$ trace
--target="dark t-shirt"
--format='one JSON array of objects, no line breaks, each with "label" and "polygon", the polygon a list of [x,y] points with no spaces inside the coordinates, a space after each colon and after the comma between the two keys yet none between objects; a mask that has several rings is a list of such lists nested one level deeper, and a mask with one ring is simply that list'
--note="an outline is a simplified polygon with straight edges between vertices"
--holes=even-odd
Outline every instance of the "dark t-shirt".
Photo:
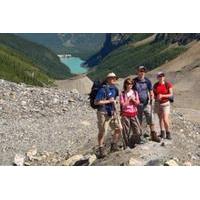
[{"label": "dark t-shirt", "polygon": [[145,77],[144,79],[139,79],[138,77],[133,80],[135,83],[133,87],[133,89],[134,89],[138,92],[139,98],[141,103],[146,105],[147,103],[148,105],[149,97],[149,93],[152,89],[153,90],[152,84],[150,80]]},{"label": "dark t-shirt", "polygon": [[[117,87],[116,89],[116,86],[112,85],[104,85],[97,93],[95,100],[96,101],[104,100],[112,98],[117,99],[115,98],[120,95],[119,94]],[[98,107],[98,111],[104,112],[108,114],[110,117],[113,113],[114,109],[114,105],[111,103],[109,104],[101,105]]]}]

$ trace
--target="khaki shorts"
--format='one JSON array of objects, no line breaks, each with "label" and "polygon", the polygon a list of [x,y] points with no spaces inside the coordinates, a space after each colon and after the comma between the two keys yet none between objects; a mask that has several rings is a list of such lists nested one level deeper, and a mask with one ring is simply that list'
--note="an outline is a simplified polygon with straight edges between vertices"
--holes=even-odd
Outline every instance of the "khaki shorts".
[{"label": "khaki shorts", "polygon": [[113,130],[119,129],[119,124],[117,120],[114,116],[111,116],[111,117],[106,114],[102,112],[97,111],[97,120],[98,128],[100,132],[104,132],[106,135],[108,127],[111,126],[109,127]]},{"label": "khaki shorts", "polygon": [[161,104],[159,102],[155,102],[154,111],[155,113],[160,114],[164,113],[169,114],[170,114],[170,103],[168,100],[168,102]]}]

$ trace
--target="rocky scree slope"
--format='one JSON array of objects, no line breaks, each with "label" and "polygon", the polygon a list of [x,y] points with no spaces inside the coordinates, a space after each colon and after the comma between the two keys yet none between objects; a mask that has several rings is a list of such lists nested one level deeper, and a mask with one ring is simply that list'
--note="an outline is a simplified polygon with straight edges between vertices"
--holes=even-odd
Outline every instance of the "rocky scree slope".
[{"label": "rocky scree slope", "polygon": [[[182,113],[173,110],[172,119],[173,141],[167,141],[165,140],[160,143],[154,143],[147,138],[145,144],[136,146],[136,148],[123,150],[115,153],[109,153],[110,139],[110,133],[106,138],[106,148],[109,155],[103,159],[97,159],[96,155],[97,145],[96,139],[97,135],[96,116],[96,112],[89,107],[88,96],[80,94],[76,89],[70,91],[52,88],[46,88],[34,87],[22,84],[20,85],[3,80],[0,80],[0,146],[0,165],[11,165],[15,162],[15,165],[63,165],[67,166],[76,165],[200,165],[200,124],[189,121],[185,119]],[[147,131],[145,124],[143,129]]]}]

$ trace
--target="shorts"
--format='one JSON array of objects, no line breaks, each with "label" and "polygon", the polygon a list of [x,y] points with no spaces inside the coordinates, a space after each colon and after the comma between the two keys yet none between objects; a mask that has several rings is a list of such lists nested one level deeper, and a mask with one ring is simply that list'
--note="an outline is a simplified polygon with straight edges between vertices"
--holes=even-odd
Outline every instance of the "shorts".
[{"label": "shorts", "polygon": [[168,102],[160,104],[159,102],[155,102],[154,111],[155,113],[160,114],[165,113],[166,114],[170,114],[170,103],[168,100]]},{"label": "shorts", "polygon": [[143,117],[143,115],[145,115],[146,121],[148,125],[152,125],[154,124],[154,120],[153,113],[151,111],[151,105],[147,104],[147,105],[140,104],[138,107],[138,118],[141,125],[142,125]]},{"label": "shorts", "polygon": [[102,132],[107,133],[107,130],[109,126],[111,126],[109,127],[113,130],[115,130],[119,129],[119,124],[116,118],[117,117],[112,116],[108,116],[108,115],[102,112],[98,111],[97,112],[97,120],[98,120],[97,122],[99,131]]}]

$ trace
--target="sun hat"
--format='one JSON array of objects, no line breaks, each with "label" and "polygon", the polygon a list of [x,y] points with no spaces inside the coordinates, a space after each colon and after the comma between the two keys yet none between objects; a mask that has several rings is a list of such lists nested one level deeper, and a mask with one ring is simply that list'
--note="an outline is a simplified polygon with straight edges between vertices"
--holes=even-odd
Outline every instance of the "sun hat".
[{"label": "sun hat", "polygon": [[118,78],[115,73],[111,72],[112,73],[108,73],[106,77],[107,78],[115,77],[117,80]]}]

